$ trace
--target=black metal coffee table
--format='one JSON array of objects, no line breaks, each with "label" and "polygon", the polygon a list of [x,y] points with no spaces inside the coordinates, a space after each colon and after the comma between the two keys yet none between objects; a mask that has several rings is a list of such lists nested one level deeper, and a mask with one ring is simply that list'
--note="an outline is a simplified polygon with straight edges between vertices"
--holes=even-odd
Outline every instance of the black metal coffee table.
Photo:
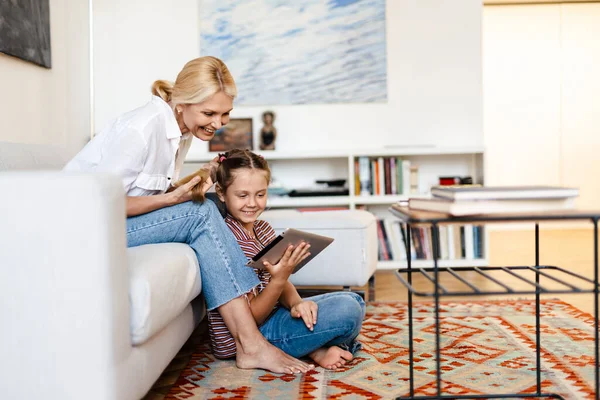
[{"label": "black metal coffee table", "polygon": [[[406,254],[410,255],[411,225],[426,225],[431,229],[433,253],[433,267],[412,269],[411,257],[407,257],[407,268],[397,269],[396,274],[402,283],[408,288],[409,370],[410,395],[399,399],[423,400],[428,399],[463,399],[522,398],[564,398],[556,393],[542,393],[541,381],[540,322],[540,294],[594,293],[595,363],[595,398],[599,400],[600,371],[598,319],[599,280],[598,259],[598,222],[600,218],[600,212],[570,210],[566,211],[524,214],[511,214],[481,215],[465,217],[453,217],[446,214],[413,210],[395,204],[389,211],[406,224],[405,235]],[[447,395],[442,395],[442,377],[440,365],[440,333],[439,306],[440,298],[450,296],[479,296],[481,295],[535,295],[536,309],[536,393],[530,394]],[[440,257],[439,224],[491,223],[496,222],[535,222],[535,266],[444,267],[439,267],[438,262]],[[594,275],[593,279],[577,274],[557,266],[539,265],[539,221],[587,220],[593,224],[594,246]],[[437,396],[415,396],[414,384],[413,335],[413,295],[434,298],[436,380]],[[491,276],[493,271],[502,271],[527,284],[531,288],[525,289],[516,289]],[[502,290],[482,288],[462,277],[459,272],[471,271]],[[413,273],[422,275],[433,284],[434,290],[430,292],[419,291],[412,284]],[[451,276],[470,290],[455,290],[447,288],[440,284],[440,280],[443,275]],[[540,277],[554,281],[568,289],[554,289],[545,287],[540,284]],[[534,272],[536,281],[526,278],[519,273],[525,271]],[[580,287],[583,283],[592,284],[592,289]]]}]

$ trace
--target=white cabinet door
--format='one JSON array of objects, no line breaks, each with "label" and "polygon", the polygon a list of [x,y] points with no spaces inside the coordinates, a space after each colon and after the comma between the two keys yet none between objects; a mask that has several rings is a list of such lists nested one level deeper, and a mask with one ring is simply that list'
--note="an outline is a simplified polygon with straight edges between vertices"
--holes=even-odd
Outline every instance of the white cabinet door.
[{"label": "white cabinet door", "polygon": [[562,6],[562,39],[563,61],[562,100],[562,178],[563,184],[580,188],[580,196],[577,207],[589,209],[600,209],[600,74],[600,4],[595,3],[588,4],[571,4]]}]

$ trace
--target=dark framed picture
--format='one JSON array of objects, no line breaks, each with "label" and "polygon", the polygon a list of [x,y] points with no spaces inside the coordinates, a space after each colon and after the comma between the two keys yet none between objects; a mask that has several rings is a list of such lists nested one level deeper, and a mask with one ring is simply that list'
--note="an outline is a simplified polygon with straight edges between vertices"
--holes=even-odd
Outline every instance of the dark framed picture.
[{"label": "dark framed picture", "polygon": [[50,8],[49,0],[40,0],[14,1],[1,0],[0,5],[0,52],[28,61],[47,68],[51,68]]},{"label": "dark framed picture", "polygon": [[226,151],[237,148],[253,150],[253,123],[252,118],[231,118],[228,124],[216,131],[213,139],[209,141],[209,151],[212,152]]}]

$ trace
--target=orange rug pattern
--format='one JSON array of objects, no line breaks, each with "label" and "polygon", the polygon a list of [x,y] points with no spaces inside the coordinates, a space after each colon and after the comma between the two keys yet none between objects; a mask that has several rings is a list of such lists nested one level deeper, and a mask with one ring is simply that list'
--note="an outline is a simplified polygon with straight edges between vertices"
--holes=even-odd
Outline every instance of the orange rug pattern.
[{"label": "orange rug pattern", "polygon": [[[239,370],[233,361],[221,361],[213,357],[207,340],[203,341],[166,398],[171,400],[194,399],[390,399],[409,394],[407,311],[406,303],[373,302],[368,305],[367,313],[359,339],[363,344],[363,348],[349,365],[338,371],[329,371],[319,368],[304,375],[281,375],[259,370]],[[504,301],[444,302],[440,309],[441,323],[442,386],[444,394],[535,393],[535,302],[528,300]],[[542,385],[544,393],[557,393],[568,399],[594,398],[594,334],[592,317],[563,302],[556,300],[543,300],[541,305],[542,359]],[[435,367],[433,306],[429,303],[416,303],[413,308],[414,322],[414,374],[416,395],[435,395]]]}]

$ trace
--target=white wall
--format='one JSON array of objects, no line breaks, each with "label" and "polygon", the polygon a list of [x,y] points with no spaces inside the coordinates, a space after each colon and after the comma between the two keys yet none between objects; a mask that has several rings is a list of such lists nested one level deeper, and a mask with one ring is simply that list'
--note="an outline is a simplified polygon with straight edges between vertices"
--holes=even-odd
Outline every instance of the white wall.
[{"label": "white wall", "polygon": [[596,210],[600,209],[600,77],[600,3],[562,5],[562,46],[563,56],[561,88],[562,95],[561,124],[561,182],[565,185],[579,187],[581,195],[577,207]]},{"label": "white wall", "polygon": [[485,157],[485,177],[487,185],[560,184],[560,23],[560,5],[536,5],[535,6],[485,7],[483,25],[484,117]]},{"label": "white wall", "polygon": [[493,6],[484,8],[484,102],[485,172],[487,185],[551,184],[578,187],[580,191],[577,208],[600,209],[600,180],[596,178],[600,169],[600,85],[600,3],[585,4],[556,4],[525,6]]},{"label": "white wall", "polygon": [[[255,121],[255,141],[260,127],[262,110],[273,109],[277,114],[276,124],[279,134],[276,148],[286,151],[297,150],[378,147],[394,144],[425,144],[478,146],[483,144],[481,98],[481,0],[442,1],[438,0],[388,0],[387,5],[388,98],[387,104],[358,104],[239,107],[234,110],[233,117],[253,117]],[[95,118],[97,131],[114,116],[147,102],[151,83],[156,79],[173,79],[186,61],[199,56],[199,0],[178,0],[176,7],[168,0],[132,0],[125,2],[114,0],[94,0]],[[206,144],[197,141],[191,152],[206,152]]]},{"label": "white wall", "polygon": [[0,53],[0,85],[2,92],[0,99],[0,141],[24,143],[52,144],[75,151],[83,146],[90,136],[89,64],[88,5],[86,1],[63,0],[50,0],[50,13],[52,68],[46,69],[25,61]]},{"label": "white wall", "polygon": [[199,41],[198,26],[198,0],[177,0],[176,7],[171,0],[93,0],[94,72],[95,110],[94,116],[96,131],[100,130],[106,123],[120,114],[143,104],[151,98],[150,87],[156,79],[174,80],[176,75],[187,61],[198,56]]}]

